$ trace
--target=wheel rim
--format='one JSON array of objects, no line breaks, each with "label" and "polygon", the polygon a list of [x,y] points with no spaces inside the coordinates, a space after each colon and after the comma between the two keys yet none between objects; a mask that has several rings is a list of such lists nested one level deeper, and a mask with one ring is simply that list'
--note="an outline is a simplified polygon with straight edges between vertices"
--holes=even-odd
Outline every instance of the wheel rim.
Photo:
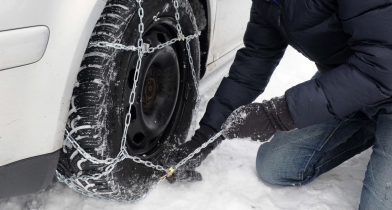
[{"label": "wheel rim", "polygon": [[[136,97],[135,102],[132,108],[132,116],[131,123],[128,129],[127,140],[128,150],[133,154],[145,157],[153,156],[163,144],[165,139],[170,135],[170,123],[178,103],[183,99],[180,93],[182,88],[181,81],[183,78],[182,70],[179,64],[179,59],[177,55],[177,48],[185,48],[180,44],[165,47],[150,54],[146,54],[143,58],[139,76],[139,82],[136,89]],[[175,23],[172,21],[160,21],[150,25],[143,36],[143,40],[151,46],[155,46],[168,41],[175,37]],[[124,118],[129,106],[129,97],[134,83],[133,79],[135,72],[135,66],[137,58],[137,53],[133,53],[130,60],[128,70],[128,81],[125,85],[123,98],[124,110],[123,114]]]}]

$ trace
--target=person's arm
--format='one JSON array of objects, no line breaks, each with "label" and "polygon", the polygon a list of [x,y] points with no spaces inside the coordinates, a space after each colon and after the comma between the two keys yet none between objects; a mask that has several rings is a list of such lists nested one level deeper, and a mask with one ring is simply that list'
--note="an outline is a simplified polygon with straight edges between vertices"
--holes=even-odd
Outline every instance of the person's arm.
[{"label": "person's arm", "polygon": [[225,120],[233,111],[242,105],[250,103],[256,99],[264,90],[268,83],[273,72],[283,56],[288,44],[283,39],[279,33],[262,17],[255,7],[255,5],[252,5],[250,18],[244,38],[244,42],[245,48],[240,49],[237,53],[233,64],[230,69],[229,76],[223,79],[214,97],[209,102],[205,114],[200,123],[207,125],[218,131]]},{"label": "person's arm", "polygon": [[344,31],[352,36],[348,43],[355,53],[348,59],[346,63],[330,71],[325,73],[317,79],[311,80],[298,85],[286,91],[286,98],[291,115],[297,127],[302,128],[336,118],[343,118],[348,115],[365,107],[384,100],[392,96],[392,0],[378,0],[366,1],[338,0],[339,6],[339,16],[341,20]]},{"label": "person's arm", "polygon": [[[225,120],[233,111],[242,105],[250,103],[263,92],[272,74],[282,57],[287,46],[277,31],[268,24],[259,14],[252,5],[250,18],[244,38],[245,48],[238,51],[234,62],[230,70],[229,77],[223,79],[214,97],[208,104],[206,113],[200,123],[200,127],[195,133],[191,140],[179,146],[180,147],[171,152],[163,163],[165,167],[169,167],[186,157],[191,152],[198,148],[218,131]],[[171,184],[177,181],[200,181],[202,178],[201,174],[195,171],[195,170],[201,163],[222,140],[219,138],[212,144],[205,148],[175,173],[168,179]]]}]

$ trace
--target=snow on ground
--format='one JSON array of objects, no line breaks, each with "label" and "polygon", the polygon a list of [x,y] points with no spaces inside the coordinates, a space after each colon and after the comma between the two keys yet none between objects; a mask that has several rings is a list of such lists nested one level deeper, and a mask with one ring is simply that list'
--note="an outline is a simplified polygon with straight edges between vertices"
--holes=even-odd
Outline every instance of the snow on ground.
[{"label": "snow on ground", "polygon": [[[71,190],[63,184],[56,181],[45,191],[30,195],[0,200],[0,210],[94,210],[98,209],[111,210],[150,210],[154,209],[167,210],[178,210],[182,209],[193,210],[250,210],[254,209],[273,210],[281,210],[285,209],[292,210],[353,210],[358,208],[363,179],[367,163],[371,153],[371,149],[344,163],[340,166],[322,175],[312,183],[301,187],[281,187],[268,185],[257,178],[255,167],[256,153],[260,143],[243,140],[226,140],[212,153],[198,169],[203,175],[203,181],[196,183],[179,183],[171,185],[167,183],[162,183],[145,199],[135,204],[123,204],[107,201],[97,200],[83,196]],[[310,78],[315,73],[315,66],[300,55],[290,47],[275,73],[265,93],[257,99],[259,101],[273,97],[283,95],[286,89]],[[228,63],[202,80],[200,87],[202,98],[202,103],[192,127],[192,131],[202,116],[207,102],[213,95],[222,77],[227,74],[230,64]]]}]

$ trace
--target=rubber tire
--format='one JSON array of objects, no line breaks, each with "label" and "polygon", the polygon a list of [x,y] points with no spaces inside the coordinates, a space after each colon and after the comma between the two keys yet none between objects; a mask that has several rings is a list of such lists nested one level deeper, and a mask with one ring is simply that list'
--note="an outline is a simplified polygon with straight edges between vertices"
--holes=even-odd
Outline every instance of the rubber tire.
[{"label": "rubber tire", "polygon": [[[93,156],[102,159],[110,157],[114,158],[119,153],[124,121],[122,116],[124,111],[122,104],[122,88],[126,81],[127,72],[126,63],[132,54],[137,52],[124,51],[111,48],[88,47],[84,56],[74,89],[67,124],[68,129],[84,150]],[[120,201],[131,201],[139,199],[147,194],[163,174],[145,166],[126,159],[116,165],[115,169],[107,176],[100,180],[85,182],[80,181],[72,183],[90,192],[95,192],[95,197]],[[109,0],[98,21],[89,42],[105,41],[113,43],[122,43],[128,45],[136,45],[139,36],[138,27],[140,20],[137,14],[137,8],[136,1],[122,0]],[[185,140],[189,129],[196,100],[196,91],[191,73],[187,54],[185,50],[183,53],[179,52],[178,56],[183,56],[181,66],[183,66],[187,76],[182,85],[188,87],[180,90],[180,94],[186,94],[186,99],[178,102],[169,127],[172,134],[166,139],[158,152],[147,160],[158,163],[164,158],[168,151]],[[102,172],[103,165],[96,165],[89,162],[71,146],[69,142],[65,140],[58,167],[58,171],[66,177],[88,175]],[[174,20],[174,8],[171,0],[144,0],[142,4],[144,11],[144,19],[145,28],[154,21],[154,16],[158,14],[158,18],[166,18]],[[187,0],[179,0],[180,24],[185,35],[194,34],[197,29],[196,22],[191,8]],[[195,39],[190,42],[192,55],[196,72],[199,78],[200,60],[199,40]]]}]

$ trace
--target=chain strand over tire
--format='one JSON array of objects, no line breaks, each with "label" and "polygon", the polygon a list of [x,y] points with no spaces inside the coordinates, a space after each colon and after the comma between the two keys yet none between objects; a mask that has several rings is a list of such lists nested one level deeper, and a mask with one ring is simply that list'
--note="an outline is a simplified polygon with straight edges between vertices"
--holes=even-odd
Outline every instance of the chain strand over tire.
[{"label": "chain strand over tire", "polygon": [[[166,177],[171,175],[177,169],[186,163],[190,159],[208,145],[210,144],[220,137],[222,132],[218,133],[177,164],[177,165],[167,169],[160,165],[154,164],[152,162],[143,160],[140,158],[129,154],[126,148],[126,144],[128,128],[131,122],[132,117],[131,110],[136,98],[136,89],[139,77],[142,59],[145,54],[152,53],[165,47],[173,44],[179,41],[185,41],[188,55],[189,64],[191,68],[192,77],[195,85],[197,94],[196,105],[193,115],[195,115],[200,103],[200,96],[198,88],[198,82],[195,69],[193,63],[190,46],[190,41],[200,36],[201,32],[197,31],[193,34],[185,37],[182,31],[180,24],[179,5],[178,0],[172,0],[175,11],[176,27],[178,37],[164,43],[159,44],[155,47],[151,47],[147,44],[144,43],[142,36],[144,32],[144,23],[143,25],[144,10],[142,6],[142,0],[135,0],[138,6],[138,11],[137,11],[140,21],[138,26],[139,38],[137,42],[137,46],[127,46],[119,43],[99,42],[93,42],[89,44],[91,47],[112,48],[119,50],[134,51],[138,53],[138,57],[135,74],[134,74],[132,91],[130,95],[129,102],[130,105],[125,118],[125,126],[121,142],[121,148],[119,154],[114,158],[109,158],[102,160],[95,158],[84,150],[71,135],[67,129],[65,130],[66,138],[72,145],[86,160],[96,164],[101,164],[105,165],[103,172],[91,175],[73,176],[67,178],[58,171],[56,171],[56,175],[59,181],[65,183],[71,188],[84,195],[100,199],[108,199],[94,192],[75,184],[81,181],[87,182],[90,180],[98,180],[110,174],[118,163],[126,159],[130,159],[135,162],[162,172],[166,175],[161,179],[157,180],[156,184],[149,192],[139,199],[135,200],[121,201],[122,202],[134,203],[144,198]],[[105,194],[117,193],[115,192],[109,192]]]}]

